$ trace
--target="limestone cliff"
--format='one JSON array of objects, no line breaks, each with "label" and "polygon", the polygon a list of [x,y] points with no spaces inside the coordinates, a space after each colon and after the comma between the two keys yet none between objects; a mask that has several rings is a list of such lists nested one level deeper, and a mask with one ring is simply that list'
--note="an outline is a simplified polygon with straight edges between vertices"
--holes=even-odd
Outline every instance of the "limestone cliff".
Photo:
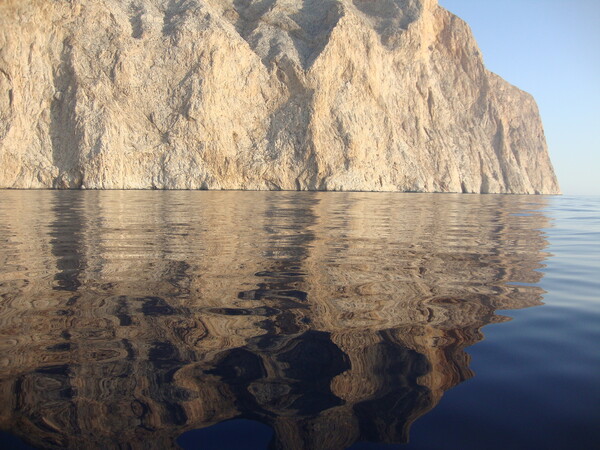
[{"label": "limestone cliff", "polygon": [[487,70],[467,24],[430,0],[1,0],[0,5],[0,187],[29,188],[289,189],[526,193],[559,193],[559,188],[548,154],[538,110],[533,98]]}]

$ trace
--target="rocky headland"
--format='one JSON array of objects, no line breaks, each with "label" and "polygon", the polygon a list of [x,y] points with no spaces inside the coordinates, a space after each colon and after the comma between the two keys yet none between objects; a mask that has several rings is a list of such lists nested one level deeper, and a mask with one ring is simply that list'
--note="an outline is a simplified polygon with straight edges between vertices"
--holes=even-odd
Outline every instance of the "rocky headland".
[{"label": "rocky headland", "polygon": [[559,187],[549,157],[535,99],[487,70],[468,25],[432,0],[76,0],[3,0],[0,4],[0,188],[330,190],[496,193],[559,193]]}]

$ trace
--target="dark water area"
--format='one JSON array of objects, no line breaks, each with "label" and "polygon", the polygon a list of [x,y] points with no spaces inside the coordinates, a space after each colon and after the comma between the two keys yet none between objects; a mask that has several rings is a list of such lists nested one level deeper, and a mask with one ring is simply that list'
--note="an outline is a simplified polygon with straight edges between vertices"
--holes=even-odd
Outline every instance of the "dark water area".
[{"label": "dark water area", "polygon": [[600,448],[600,198],[476,195],[265,192],[2,191],[0,201],[0,448],[101,449],[589,449]]}]

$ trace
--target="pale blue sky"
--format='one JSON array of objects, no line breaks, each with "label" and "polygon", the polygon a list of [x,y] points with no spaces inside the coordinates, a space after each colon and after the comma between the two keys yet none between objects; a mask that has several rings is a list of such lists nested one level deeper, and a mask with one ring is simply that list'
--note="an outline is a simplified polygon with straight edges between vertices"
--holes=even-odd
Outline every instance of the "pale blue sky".
[{"label": "pale blue sky", "polygon": [[539,105],[551,157],[564,194],[600,194],[600,0],[439,0],[440,5],[467,21],[471,27],[482,51],[486,65],[489,69],[535,97]]}]

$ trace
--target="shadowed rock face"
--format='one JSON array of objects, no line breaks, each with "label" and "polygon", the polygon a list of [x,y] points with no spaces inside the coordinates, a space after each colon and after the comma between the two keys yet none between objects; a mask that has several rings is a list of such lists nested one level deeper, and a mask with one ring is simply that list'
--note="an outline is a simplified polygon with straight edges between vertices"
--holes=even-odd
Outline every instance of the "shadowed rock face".
[{"label": "shadowed rock face", "polygon": [[481,327],[506,320],[494,311],[540,305],[543,292],[538,286],[546,243],[541,229],[548,221],[539,211],[545,200],[539,197],[318,193],[119,192],[10,192],[3,194],[0,211],[0,427],[43,448],[172,448],[180,434],[240,418],[264,423],[274,430],[271,447],[341,449],[360,441],[406,443],[411,424],[437,404],[445,391],[473,376],[464,348],[482,340]]},{"label": "shadowed rock face", "polygon": [[559,193],[559,187],[550,162],[537,107],[533,98],[486,70],[468,25],[430,0],[144,0],[74,0],[70,1],[6,0],[0,3],[0,187],[114,189],[119,188],[297,190],[342,190],[513,193]]}]

